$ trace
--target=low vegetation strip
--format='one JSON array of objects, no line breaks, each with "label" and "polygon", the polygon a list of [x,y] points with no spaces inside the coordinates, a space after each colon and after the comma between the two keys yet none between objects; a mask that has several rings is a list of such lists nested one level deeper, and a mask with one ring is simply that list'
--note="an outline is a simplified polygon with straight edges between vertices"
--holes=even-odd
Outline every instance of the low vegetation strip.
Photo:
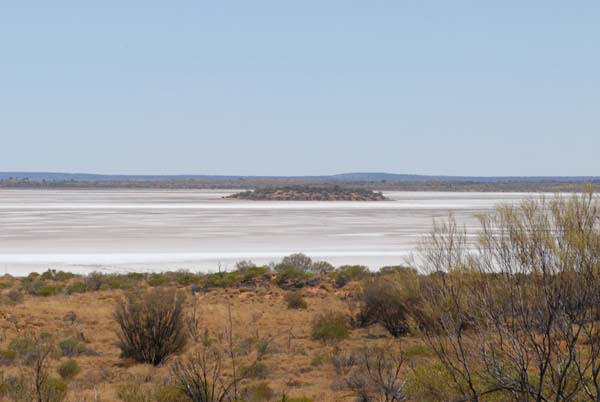
[{"label": "low vegetation strip", "polygon": [[296,186],[323,187],[332,187],[336,186],[369,191],[416,191],[469,192],[518,192],[522,193],[541,192],[555,193],[560,192],[583,192],[587,186],[592,186],[596,191],[600,191],[600,179],[593,177],[586,179],[554,179],[550,178],[543,180],[532,178],[508,179],[488,181],[477,178],[461,180],[434,179],[414,180],[408,178],[404,180],[384,179],[378,180],[368,179],[361,179],[342,181],[327,179],[285,178],[226,178],[217,180],[213,179],[173,179],[155,180],[149,179],[141,180],[82,180],[37,180],[26,178],[10,178],[0,178],[0,188],[19,189],[170,189],[227,189],[281,187]]}]

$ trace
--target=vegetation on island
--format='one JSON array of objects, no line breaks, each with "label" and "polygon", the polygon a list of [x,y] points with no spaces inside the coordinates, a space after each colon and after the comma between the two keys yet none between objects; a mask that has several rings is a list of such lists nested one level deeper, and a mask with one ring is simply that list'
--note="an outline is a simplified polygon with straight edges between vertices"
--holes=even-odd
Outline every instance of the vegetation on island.
[{"label": "vegetation on island", "polygon": [[267,267],[241,261],[234,271],[203,274],[184,272],[75,275],[53,270],[23,278],[0,277],[0,401],[196,402],[287,401],[459,402],[598,401],[600,394],[600,202],[591,194],[577,196],[523,201],[520,205],[502,205],[480,217],[478,236],[472,236],[452,218],[434,225],[431,235],[421,243],[414,267],[396,266],[372,272],[361,266],[334,267],[297,253]]},{"label": "vegetation on island", "polygon": [[258,188],[253,190],[236,193],[225,198],[234,199],[262,201],[382,201],[389,200],[382,193],[360,188],[348,188],[335,185],[336,186],[295,186],[273,187]]}]

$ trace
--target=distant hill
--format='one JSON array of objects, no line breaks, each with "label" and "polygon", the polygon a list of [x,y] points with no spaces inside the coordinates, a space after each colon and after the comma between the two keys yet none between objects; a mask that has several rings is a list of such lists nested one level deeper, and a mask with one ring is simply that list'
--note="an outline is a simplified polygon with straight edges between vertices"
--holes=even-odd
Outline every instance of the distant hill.
[{"label": "distant hill", "polygon": [[264,176],[200,175],[110,175],[78,173],[28,172],[0,172],[0,188],[25,189],[190,189],[263,189],[286,186],[310,186],[325,189],[337,186],[341,187],[374,191],[412,191],[485,192],[579,192],[590,189],[586,185],[591,184],[594,191],[600,194],[600,177],[525,177],[442,176],[360,172],[318,176]]},{"label": "distant hill", "polygon": [[218,180],[235,180],[244,176],[221,176],[199,175],[108,175],[100,174],[78,173],[41,172],[0,172],[0,180],[5,180],[10,178],[15,179],[27,179],[37,181],[125,181],[129,180],[134,181],[180,180],[192,180],[196,179],[205,180],[209,179]]},{"label": "distant hill", "polygon": [[583,182],[600,181],[600,176],[574,176],[570,177],[566,176],[495,176],[491,177],[487,176],[455,176],[433,175],[391,174],[393,173],[370,173],[348,173],[329,176],[331,180],[358,182],[376,182],[384,180],[389,181],[411,182],[426,181],[465,182],[492,183],[497,182]]},{"label": "distant hill", "polygon": [[428,181],[492,183],[501,182],[587,182],[600,182],[600,176],[498,176],[494,177],[478,176],[456,176],[399,174],[375,172],[361,172],[316,176],[266,176],[202,175],[111,175],[80,173],[38,172],[0,172],[0,180],[15,179],[37,181],[51,181],[55,182],[76,181],[92,182],[97,181],[163,181],[186,180],[221,181],[244,180],[321,180],[331,182],[380,182],[384,181],[399,182],[413,182]]}]

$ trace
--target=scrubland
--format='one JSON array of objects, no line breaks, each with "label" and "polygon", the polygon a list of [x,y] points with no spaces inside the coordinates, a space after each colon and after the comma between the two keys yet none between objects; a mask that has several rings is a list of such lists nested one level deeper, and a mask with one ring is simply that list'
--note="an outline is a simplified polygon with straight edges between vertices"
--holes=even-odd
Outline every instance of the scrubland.
[{"label": "scrubland", "polygon": [[[356,311],[361,290],[360,281],[351,281],[342,288],[335,286],[335,275],[315,274],[305,279],[312,282],[298,290],[284,290],[275,281],[275,276],[267,273],[246,282],[204,287],[194,274],[184,273],[137,275],[93,275],[87,278],[48,272],[32,280],[44,282],[36,295],[18,287],[29,283],[29,279],[3,278],[4,301],[1,306],[0,371],[5,385],[1,388],[7,397],[9,384],[22,374],[31,376],[30,355],[37,354],[35,343],[51,342],[53,350],[48,360],[48,375],[67,384],[67,400],[137,401],[155,400],[153,396],[142,397],[127,395],[128,390],[138,389],[150,394],[166,390],[177,385],[171,371],[174,362],[205,348],[233,349],[239,377],[239,393],[261,393],[247,400],[276,400],[305,397],[317,401],[343,400],[347,393],[338,370],[352,369],[354,362],[346,362],[349,367],[336,368],[331,359],[348,359],[352,353],[365,347],[384,348],[388,352],[399,350],[400,345],[382,328],[376,326],[352,329],[349,319]],[[183,351],[167,359],[157,367],[121,357],[121,350],[118,346],[118,326],[114,316],[116,306],[126,293],[141,289],[172,289],[182,295],[187,343]],[[320,314],[338,313],[341,322],[313,337],[313,322]],[[413,355],[411,361],[428,360],[431,352],[417,339],[406,338],[406,344]],[[62,379],[58,371],[59,366],[74,359],[81,370],[71,378]],[[232,378],[230,359],[225,351],[221,361],[223,378]],[[229,273],[215,277],[226,278],[233,275]],[[69,279],[50,279],[63,275]],[[196,284],[179,284],[191,280]]]}]

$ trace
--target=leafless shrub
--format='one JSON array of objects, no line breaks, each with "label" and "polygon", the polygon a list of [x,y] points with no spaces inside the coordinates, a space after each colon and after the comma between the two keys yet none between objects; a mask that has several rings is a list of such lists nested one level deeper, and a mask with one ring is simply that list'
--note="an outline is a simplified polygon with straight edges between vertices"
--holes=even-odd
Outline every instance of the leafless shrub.
[{"label": "leafless shrub", "polygon": [[147,291],[140,291],[128,293],[117,305],[114,316],[119,326],[118,334],[119,342],[123,357],[132,358],[137,361],[157,365],[161,364],[171,355],[182,351],[186,344],[187,334],[184,322],[184,296],[173,289],[154,288]]},{"label": "leafless shrub", "polygon": [[64,322],[68,322],[70,325],[74,325],[77,322],[78,318],[76,313],[72,311],[69,312],[63,316],[63,320]]},{"label": "leafless shrub", "polygon": [[234,346],[234,336],[233,321],[231,311],[231,305],[229,301],[227,303],[227,325],[226,330],[228,346],[227,351],[230,359],[232,371],[232,385],[235,399],[238,400],[238,376],[237,369],[236,352]]},{"label": "leafless shrub", "polygon": [[204,348],[186,359],[175,362],[171,370],[173,376],[175,380],[183,389],[186,396],[193,402],[227,402],[235,400],[234,393],[234,387],[236,386],[237,378],[233,377],[229,379],[223,372],[223,353],[216,348],[211,347],[209,348]]},{"label": "leafless shrub", "polygon": [[336,374],[341,375],[346,375],[354,368],[357,363],[357,358],[355,353],[343,354],[338,352],[333,354],[330,359],[331,362],[334,367]]},{"label": "leafless shrub", "polygon": [[401,369],[403,364],[403,360],[402,356],[387,352],[381,349],[365,348],[358,353],[357,362],[357,367],[345,378],[345,385],[357,402],[400,402],[407,401],[408,399],[404,390],[404,382],[401,377]]},{"label": "leafless shrub", "polygon": [[199,343],[203,338],[203,333],[201,327],[201,317],[198,299],[194,294],[193,299],[193,303],[190,310],[187,315],[185,322],[188,332],[190,336],[195,343]]}]

